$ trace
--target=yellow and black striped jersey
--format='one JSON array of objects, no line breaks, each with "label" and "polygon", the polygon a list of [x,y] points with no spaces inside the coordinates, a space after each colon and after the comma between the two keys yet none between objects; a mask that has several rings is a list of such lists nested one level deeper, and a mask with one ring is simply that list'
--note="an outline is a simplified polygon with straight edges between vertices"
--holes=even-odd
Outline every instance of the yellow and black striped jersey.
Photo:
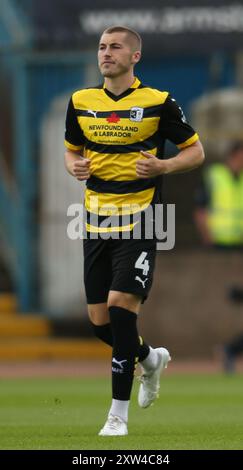
[{"label": "yellow and black striped jersey", "polygon": [[[85,204],[88,213],[94,213],[100,216],[110,216],[115,207],[115,215],[135,213],[138,209],[143,210],[155,201],[159,178],[139,179],[136,174],[136,161],[142,159],[141,150],[148,151],[162,159],[165,140],[168,139],[181,149],[190,145],[198,140],[198,136],[187,122],[181,109],[167,91],[162,91],[144,85],[136,78],[132,86],[119,96],[114,95],[103,85],[77,91],[73,94],[69,102],[66,119],[65,145],[70,150],[79,151],[85,157],[91,160],[91,177],[86,181]],[[88,226],[89,231],[97,230],[97,228]],[[124,227],[120,226],[116,230],[124,230]]]}]

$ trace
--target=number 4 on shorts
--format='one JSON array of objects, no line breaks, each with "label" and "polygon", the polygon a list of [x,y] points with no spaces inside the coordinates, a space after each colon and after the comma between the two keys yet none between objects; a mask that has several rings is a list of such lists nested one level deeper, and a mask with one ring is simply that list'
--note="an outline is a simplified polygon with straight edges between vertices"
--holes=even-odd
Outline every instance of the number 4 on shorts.
[{"label": "number 4 on shorts", "polygon": [[142,252],[137,260],[135,264],[135,268],[144,270],[143,271],[143,275],[147,275],[149,270],[149,261],[146,259],[145,259],[148,253],[146,252]]}]

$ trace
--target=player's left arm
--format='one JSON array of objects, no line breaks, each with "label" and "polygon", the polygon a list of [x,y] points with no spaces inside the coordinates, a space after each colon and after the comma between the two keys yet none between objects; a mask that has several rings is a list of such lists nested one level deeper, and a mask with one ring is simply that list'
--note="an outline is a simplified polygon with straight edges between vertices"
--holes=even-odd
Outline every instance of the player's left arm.
[{"label": "player's left arm", "polygon": [[161,160],[154,155],[148,152],[141,151],[141,155],[143,159],[137,161],[137,176],[140,178],[149,178],[164,174],[171,174],[187,172],[196,168],[202,164],[205,157],[203,147],[196,132],[194,130],[187,122],[184,113],[180,107],[172,97],[169,94],[163,106],[159,131],[164,138],[166,138],[175,144],[180,150],[177,155],[168,159]]},{"label": "player's left arm", "polygon": [[181,150],[176,156],[166,160],[160,162],[165,164],[161,166],[162,170],[162,174],[164,173],[171,174],[185,172],[190,171],[200,166],[204,162],[205,156],[203,147],[199,139],[196,142]]},{"label": "player's left arm", "polygon": [[147,159],[137,160],[137,176],[140,178],[149,178],[164,174],[171,174],[187,172],[192,170],[196,168],[202,164],[205,158],[204,153],[203,147],[200,141],[198,139],[196,142],[189,146],[183,149],[174,157],[168,159],[162,160],[159,159],[155,156],[148,152],[141,151],[141,155]]}]

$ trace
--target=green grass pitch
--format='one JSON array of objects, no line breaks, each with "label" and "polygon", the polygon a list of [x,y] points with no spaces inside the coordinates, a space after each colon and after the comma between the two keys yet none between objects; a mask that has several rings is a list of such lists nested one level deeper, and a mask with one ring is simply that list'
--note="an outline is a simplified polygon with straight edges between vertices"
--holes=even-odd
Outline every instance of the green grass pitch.
[{"label": "green grass pitch", "polygon": [[144,410],[139,408],[136,401],[138,384],[135,383],[132,402],[130,406],[129,435],[124,437],[103,438],[96,435],[103,425],[110,403],[110,379],[69,379],[9,379],[0,381],[0,449],[74,449],[78,450],[125,449],[147,450],[156,449],[243,449],[243,376],[203,375],[164,375],[161,380],[161,390],[160,397],[152,407]]}]

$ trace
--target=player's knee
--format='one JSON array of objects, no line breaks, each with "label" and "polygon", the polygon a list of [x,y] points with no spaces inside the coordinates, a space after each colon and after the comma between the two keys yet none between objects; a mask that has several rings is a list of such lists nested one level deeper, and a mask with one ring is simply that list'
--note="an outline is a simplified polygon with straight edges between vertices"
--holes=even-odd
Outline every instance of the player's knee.
[{"label": "player's knee", "polygon": [[116,291],[110,291],[108,299],[107,306],[108,308],[113,307],[121,307],[133,312],[138,313],[141,303],[141,298],[133,294],[120,292]]},{"label": "player's knee", "polygon": [[88,306],[88,311],[89,317],[92,323],[93,324],[99,326],[99,325],[103,325],[109,323],[110,319],[109,318],[109,314],[107,306],[107,304],[93,304],[89,305]]}]

